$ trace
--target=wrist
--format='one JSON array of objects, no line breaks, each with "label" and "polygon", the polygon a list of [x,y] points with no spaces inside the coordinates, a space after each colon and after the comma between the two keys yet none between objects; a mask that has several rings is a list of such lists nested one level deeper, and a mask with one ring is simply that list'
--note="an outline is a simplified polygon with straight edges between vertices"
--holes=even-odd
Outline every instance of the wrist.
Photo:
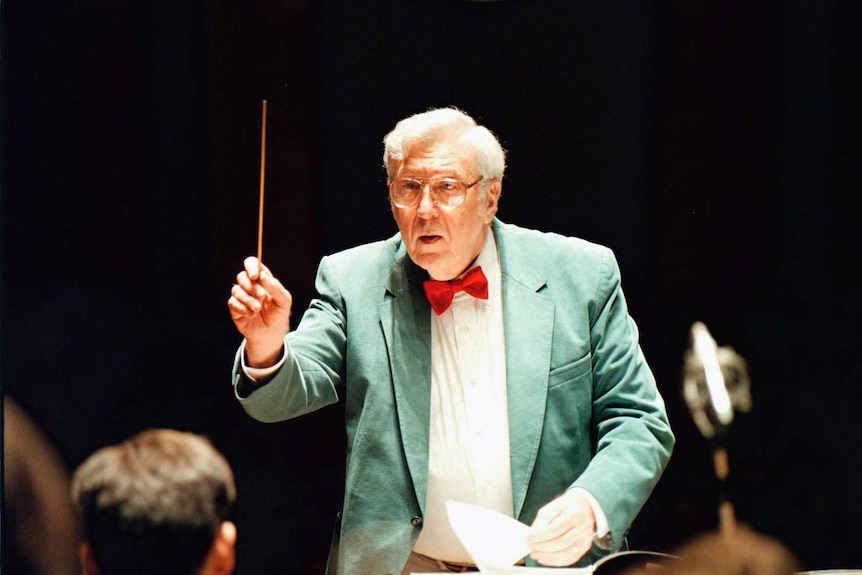
[{"label": "wrist", "polygon": [[264,344],[257,342],[246,340],[244,348],[244,354],[245,366],[253,368],[268,368],[274,366],[281,359],[284,354],[284,346],[283,341],[279,341],[278,344]]}]

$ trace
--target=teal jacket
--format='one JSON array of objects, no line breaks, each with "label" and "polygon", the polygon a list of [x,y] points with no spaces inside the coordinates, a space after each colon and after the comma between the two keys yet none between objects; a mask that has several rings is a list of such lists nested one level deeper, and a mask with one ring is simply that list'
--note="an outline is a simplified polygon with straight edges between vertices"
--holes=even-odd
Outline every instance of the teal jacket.
[{"label": "teal jacket", "polygon": [[[610,249],[582,240],[529,230],[495,220],[492,225],[501,262],[514,516],[529,525],[540,508],[572,486],[583,487],[595,496],[608,517],[615,551],[657,482],[669,458],[674,442],[662,399],[638,343],[638,331],[626,308],[618,265]],[[316,282],[319,297],[312,301],[297,328],[286,336],[286,362],[273,378],[244,397],[246,382],[236,359],[233,380],[237,396],[247,413],[260,421],[273,422],[294,418],[340,400],[345,402],[347,441],[346,482],[340,529],[330,554],[329,572],[348,575],[399,574],[421,530],[427,483],[430,408],[431,310],[420,287],[426,272],[411,262],[399,234],[390,239],[361,246],[322,258]],[[601,551],[594,545],[592,558]]]}]

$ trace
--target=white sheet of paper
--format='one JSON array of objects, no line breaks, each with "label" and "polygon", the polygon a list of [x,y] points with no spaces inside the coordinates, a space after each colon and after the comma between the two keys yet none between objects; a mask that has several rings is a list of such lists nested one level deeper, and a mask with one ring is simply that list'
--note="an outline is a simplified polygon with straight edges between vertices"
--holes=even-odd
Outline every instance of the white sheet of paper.
[{"label": "white sheet of paper", "polygon": [[[505,569],[489,571],[481,571],[489,575],[591,575],[594,571],[593,567],[577,568],[562,568],[540,567],[528,567],[516,565]],[[448,572],[439,571],[441,572],[412,572],[411,575],[447,575]]]},{"label": "white sheet of paper", "polygon": [[497,511],[451,500],[446,503],[448,516],[451,526],[481,572],[489,572],[509,568],[530,552],[525,539],[530,527]]},{"label": "white sheet of paper", "polygon": [[526,575],[532,573],[553,573],[557,575],[579,575],[591,573],[593,568],[581,568],[561,569],[515,566],[518,561],[530,553],[525,539],[530,527],[501,513],[482,507],[450,500],[446,504],[448,517],[453,530],[472,558],[480,572],[496,575]]}]

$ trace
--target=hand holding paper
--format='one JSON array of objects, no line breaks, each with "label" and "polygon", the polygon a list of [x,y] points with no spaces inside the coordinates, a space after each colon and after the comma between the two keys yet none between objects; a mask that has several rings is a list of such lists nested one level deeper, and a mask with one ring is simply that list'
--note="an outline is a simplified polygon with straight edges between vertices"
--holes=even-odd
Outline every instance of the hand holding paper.
[{"label": "hand holding paper", "polygon": [[530,548],[526,542],[530,527],[512,518],[498,512],[477,506],[453,501],[447,501],[447,510],[450,522],[454,531],[471,556],[480,572],[498,575],[527,575],[531,573],[552,573],[556,575],[585,575],[593,572],[592,567],[582,568],[556,569],[550,568],[515,566],[518,561],[530,553]]},{"label": "hand holding paper", "polygon": [[532,525],[527,541],[531,551],[531,558],[544,565],[557,567],[571,565],[581,559],[590,549],[596,533],[596,518],[592,506],[581,490],[573,489],[567,491],[544,506],[540,509]]}]

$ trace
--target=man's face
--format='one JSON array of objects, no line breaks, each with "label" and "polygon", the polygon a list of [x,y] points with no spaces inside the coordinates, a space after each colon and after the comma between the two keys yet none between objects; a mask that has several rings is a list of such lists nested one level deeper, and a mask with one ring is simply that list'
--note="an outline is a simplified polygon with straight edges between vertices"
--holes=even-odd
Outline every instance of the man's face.
[{"label": "man's face", "polygon": [[[409,209],[392,206],[393,214],[410,257],[417,265],[426,270],[432,279],[445,280],[455,278],[465,271],[483,248],[487,229],[495,214],[501,186],[499,181],[494,180],[487,196],[483,198],[478,186],[469,187],[463,203],[455,209],[445,210],[435,204],[427,187],[423,190],[418,203]],[[472,183],[479,176],[474,172],[472,156],[465,157],[457,147],[444,141],[423,146],[417,143],[399,167],[393,178],[413,178],[423,180],[442,178],[453,178],[465,183]]]}]

